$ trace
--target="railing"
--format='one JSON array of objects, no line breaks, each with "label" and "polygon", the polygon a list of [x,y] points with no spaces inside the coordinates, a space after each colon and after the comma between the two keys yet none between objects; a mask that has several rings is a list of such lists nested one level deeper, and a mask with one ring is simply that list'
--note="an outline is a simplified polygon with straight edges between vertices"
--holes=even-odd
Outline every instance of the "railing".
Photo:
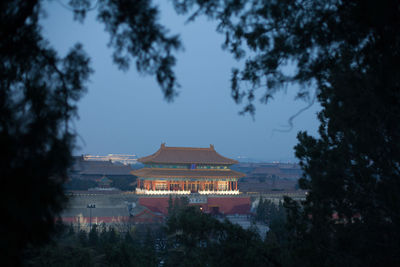
[{"label": "railing", "polygon": [[[142,189],[136,188],[136,194],[153,195],[170,195],[168,194],[177,195],[186,195],[191,193],[191,191],[189,190],[181,190],[177,191],[173,190],[152,190]],[[218,191],[210,190],[201,190],[203,191],[198,191],[199,194],[206,195],[237,195],[239,194],[239,190],[228,190],[224,191],[222,190]]]},{"label": "railing", "polygon": [[136,188],[136,194],[154,195],[165,195],[170,194],[183,195],[190,194],[191,192],[190,190],[186,191],[180,191],[162,190],[152,190],[142,189]]},{"label": "railing", "polygon": [[239,194],[239,190],[235,190],[219,191],[203,190],[205,191],[200,191],[197,193],[205,195],[206,194],[210,194],[227,195],[237,195]]}]

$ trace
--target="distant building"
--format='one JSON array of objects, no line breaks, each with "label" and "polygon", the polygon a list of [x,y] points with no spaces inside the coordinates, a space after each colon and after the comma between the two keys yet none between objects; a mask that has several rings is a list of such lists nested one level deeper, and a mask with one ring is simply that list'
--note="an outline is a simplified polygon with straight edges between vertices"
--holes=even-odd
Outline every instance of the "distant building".
[{"label": "distant building", "polygon": [[85,160],[84,156],[80,157],[76,157],[73,165],[70,171],[70,177],[95,181],[105,176],[109,179],[118,178],[126,178],[133,177],[131,173],[132,169],[129,165],[115,164],[110,161],[105,161]]},{"label": "distant building", "polygon": [[258,177],[273,178],[292,179],[297,180],[302,176],[302,172],[301,168],[298,164],[292,163],[240,163],[235,166],[235,170],[241,171],[246,173],[247,177],[252,177],[256,178]]},{"label": "distant building", "polygon": [[302,174],[302,171],[299,165],[295,164],[278,164],[270,163],[272,164],[265,163],[261,164],[260,164],[252,170],[249,174],[249,176],[256,177],[276,178],[287,179],[296,180],[300,178]]},{"label": "distant building", "polygon": [[207,148],[177,147],[168,147],[162,144],[159,150],[150,156],[139,158],[138,161],[144,164],[144,168],[130,172],[134,175],[138,177],[136,193],[147,195],[185,194],[198,193],[202,195],[207,194],[232,195],[239,194],[238,186],[238,179],[245,176],[244,174],[230,169],[231,165],[238,163],[236,160],[230,159],[222,156],[216,152],[213,145]]},{"label": "distant building", "polygon": [[[107,194],[88,191],[74,193],[70,192],[68,207],[61,213],[61,218],[64,223],[73,225],[77,231],[81,230],[90,231],[90,224],[95,225],[100,225],[104,224],[108,226],[112,226],[121,231],[124,231],[131,224],[131,217],[129,207],[126,200],[122,198],[120,194],[116,193],[112,194]],[[94,204],[96,208],[88,208],[89,204]],[[128,200],[129,202],[133,202],[135,200]]]},{"label": "distant building", "polygon": [[234,167],[237,170],[246,173],[246,178],[240,181],[239,185],[242,192],[251,193],[264,193],[276,191],[280,191],[293,192],[298,190],[298,180],[302,175],[301,167],[297,164],[293,163],[240,163]]},{"label": "distant building", "polygon": [[132,154],[109,154],[105,156],[97,155],[89,155],[89,154],[83,156],[83,159],[89,161],[110,161],[113,163],[121,163],[125,165],[137,164],[137,159],[136,155]]},{"label": "distant building", "polygon": [[102,177],[96,180],[97,183],[99,188],[110,188],[111,186],[112,180],[109,179],[105,176]]}]

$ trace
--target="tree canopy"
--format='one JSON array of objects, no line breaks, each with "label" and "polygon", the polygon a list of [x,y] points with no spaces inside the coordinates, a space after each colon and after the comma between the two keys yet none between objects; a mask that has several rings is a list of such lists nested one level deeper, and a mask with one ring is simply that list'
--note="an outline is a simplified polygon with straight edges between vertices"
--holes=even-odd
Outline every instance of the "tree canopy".
[{"label": "tree canopy", "polygon": [[[63,208],[66,198],[61,186],[67,177],[67,168],[71,165],[75,133],[69,122],[76,114],[76,103],[87,89],[87,81],[92,71],[90,61],[81,44],[76,44],[65,57],[61,58],[42,35],[39,20],[43,14],[43,6],[47,1],[5,0],[0,3],[0,168],[0,176],[2,180],[1,203],[3,214],[7,219],[2,222],[0,245],[5,262],[18,262],[21,249],[32,243],[40,243],[48,239],[48,235],[54,227],[54,220]],[[114,49],[113,60],[121,70],[126,70],[134,59],[138,72],[154,76],[168,101],[175,95],[178,84],[172,69],[175,63],[174,52],[180,48],[181,44],[177,36],[170,35],[164,27],[158,23],[158,10],[148,1],[99,1],[96,5],[99,20],[110,35],[109,45]],[[91,0],[73,0],[68,3],[77,20],[83,20],[87,11],[91,8]]]},{"label": "tree canopy", "polygon": [[[348,1],[328,0],[320,1],[298,0],[279,1],[237,0],[224,1],[174,0],[175,9],[180,14],[190,14],[188,21],[195,20],[197,16],[204,15],[218,22],[217,31],[225,35],[224,48],[233,54],[235,58],[245,58],[245,64],[242,70],[234,69],[232,73],[232,96],[238,103],[244,98],[249,100],[243,111],[252,113],[256,110],[253,102],[255,98],[255,91],[259,89],[266,89],[261,100],[267,102],[277,90],[290,83],[297,83],[303,86],[297,95],[301,98],[310,97],[310,87],[315,87],[317,91],[331,84],[330,74],[338,65],[338,60],[346,58],[352,69],[366,70],[370,64],[375,64],[379,62],[368,62],[369,58],[384,52],[388,54],[397,49],[396,44],[398,32],[398,1],[386,1],[378,3],[374,1]],[[388,58],[386,63],[389,67],[394,65],[395,60]],[[287,66],[294,67],[294,71],[287,71]]]},{"label": "tree canopy", "polygon": [[[298,136],[299,144],[294,148],[305,174],[300,181],[301,188],[308,190],[307,200],[300,206],[287,199],[286,205],[289,209],[288,220],[291,227],[295,261],[312,266],[374,266],[378,265],[395,266],[400,265],[400,245],[399,241],[400,227],[399,213],[400,207],[400,130],[398,123],[400,116],[400,1],[339,1],[335,0],[315,1],[304,0],[274,1],[203,1],[175,0],[174,5],[179,14],[191,13],[189,21],[202,14],[219,22],[217,30],[226,36],[224,47],[237,58],[245,57],[246,61],[242,70],[232,70],[232,96],[238,103],[244,98],[248,100],[243,112],[254,113],[255,90],[264,89],[262,101],[267,101],[276,91],[288,84],[295,83],[301,85],[298,97],[317,98],[323,109],[318,115],[320,122],[319,137],[313,137],[302,131]],[[287,66],[293,66],[295,71],[288,71]],[[309,94],[314,90],[315,96]]]}]

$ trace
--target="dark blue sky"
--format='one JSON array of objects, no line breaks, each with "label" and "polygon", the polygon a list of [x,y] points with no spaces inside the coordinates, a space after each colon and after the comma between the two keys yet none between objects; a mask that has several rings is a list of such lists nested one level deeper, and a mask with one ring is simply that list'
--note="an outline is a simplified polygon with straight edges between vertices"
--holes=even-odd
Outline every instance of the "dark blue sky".
[{"label": "dark blue sky", "polygon": [[[306,102],[293,100],[297,89],[291,86],[284,92],[277,94],[275,100],[266,105],[257,102],[257,111],[254,122],[250,116],[237,115],[242,107],[234,103],[230,96],[230,71],[233,66],[241,66],[242,62],[235,61],[229,53],[221,49],[223,37],[215,32],[215,24],[202,18],[185,25],[185,17],[177,16],[168,1],[161,1],[161,21],[174,33],[179,33],[186,49],[178,54],[178,62],[175,70],[181,87],[180,94],[173,103],[166,103],[153,77],[137,75],[135,67],[124,73],[118,70],[112,62],[111,56],[112,50],[107,47],[108,37],[103,26],[95,20],[95,11],[89,13],[83,25],[73,20],[73,13],[61,6],[58,1],[46,2],[47,18],[42,20],[43,32],[55,49],[63,56],[77,41],[81,42],[92,60],[92,66],[96,72],[91,76],[88,93],[79,102],[79,119],[74,124],[79,135],[78,142],[80,148],[75,154],[131,153],[144,156],[155,152],[163,141],[169,146],[191,146],[206,147],[213,143],[217,151],[226,156],[234,158],[239,156],[268,161],[295,161],[293,148],[297,141],[295,136],[299,130],[306,130],[312,134],[316,134],[318,123],[316,116],[319,106],[315,105],[296,118],[293,129],[289,132],[274,132],[274,129],[284,129],[290,116],[305,106]],[[60,0],[67,4],[68,0]]]}]

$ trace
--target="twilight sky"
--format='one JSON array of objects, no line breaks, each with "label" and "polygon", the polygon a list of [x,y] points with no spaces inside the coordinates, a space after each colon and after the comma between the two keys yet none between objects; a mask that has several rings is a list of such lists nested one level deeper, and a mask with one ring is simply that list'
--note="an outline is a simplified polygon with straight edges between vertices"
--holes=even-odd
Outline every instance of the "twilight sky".
[{"label": "twilight sky", "polygon": [[316,114],[320,107],[316,104],[295,119],[293,129],[289,132],[277,132],[273,129],[286,129],[288,118],[308,104],[294,99],[296,87],[288,87],[286,91],[276,95],[274,100],[266,105],[256,102],[257,111],[254,122],[249,115],[243,116],[237,114],[243,107],[236,105],[230,95],[230,72],[232,67],[242,65],[243,61],[236,62],[231,54],[221,49],[224,37],[215,32],[216,24],[200,17],[193,23],[185,24],[185,17],[176,15],[169,1],[161,1],[161,22],[175,34],[180,34],[185,50],[178,53],[175,71],[181,86],[179,95],[172,104],[165,101],[154,77],[138,75],[133,65],[128,72],[120,72],[111,57],[112,51],[107,45],[110,36],[103,30],[104,26],[95,20],[96,11],[89,12],[84,24],[74,21],[72,12],[64,8],[59,2],[67,4],[68,0],[46,2],[47,17],[42,20],[43,34],[63,57],[76,42],[81,42],[85,50],[91,58],[95,73],[90,77],[89,92],[79,101],[79,113],[80,119],[75,122],[79,147],[74,154],[94,154],[127,153],[145,156],[155,152],[163,141],[168,146],[183,146],[206,147],[213,143],[218,152],[225,156],[235,158],[239,156],[266,161],[295,161],[293,147],[297,142],[296,133],[304,129],[315,136],[318,125]]}]

